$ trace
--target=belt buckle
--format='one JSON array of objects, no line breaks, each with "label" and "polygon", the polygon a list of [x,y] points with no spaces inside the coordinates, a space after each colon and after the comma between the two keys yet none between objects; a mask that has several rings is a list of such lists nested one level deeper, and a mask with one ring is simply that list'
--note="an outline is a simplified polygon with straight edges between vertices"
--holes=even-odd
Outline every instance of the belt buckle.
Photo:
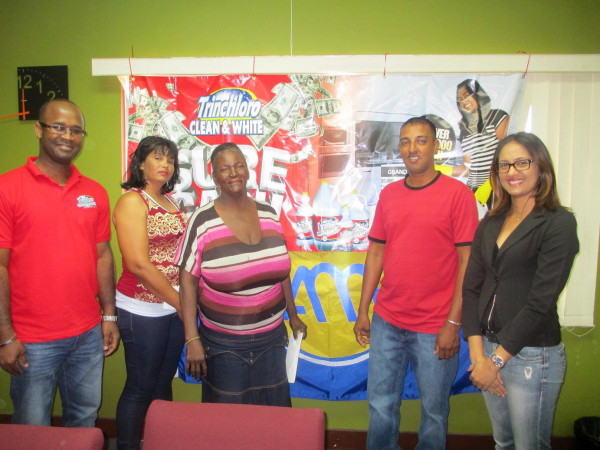
[{"label": "belt buckle", "polygon": [[484,335],[488,340],[490,342],[494,343],[498,343],[497,336],[496,338],[496,334],[493,330],[485,329],[487,330],[482,330]]}]

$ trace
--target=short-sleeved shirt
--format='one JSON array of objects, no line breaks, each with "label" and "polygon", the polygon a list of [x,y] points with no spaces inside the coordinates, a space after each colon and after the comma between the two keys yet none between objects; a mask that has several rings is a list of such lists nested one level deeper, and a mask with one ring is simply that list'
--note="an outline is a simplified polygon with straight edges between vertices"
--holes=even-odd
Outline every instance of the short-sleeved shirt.
[{"label": "short-sleeved shirt", "polygon": [[437,333],[445,321],[449,312],[454,290],[458,268],[457,246],[470,245],[478,223],[477,210],[473,193],[461,182],[438,173],[435,179],[425,186],[417,188],[411,187],[403,180],[392,183],[382,190],[369,236],[372,241],[385,244],[381,288],[376,297],[375,310],[384,320],[400,328],[425,333]]},{"label": "short-sleeved shirt", "polygon": [[246,244],[235,237],[218,214],[214,206],[214,201],[195,211],[188,222],[187,228],[176,255],[177,264],[198,279],[200,315],[202,325],[223,333],[236,334],[252,334],[264,332],[274,329],[282,322],[286,304],[281,282],[289,276],[291,264],[285,243],[285,239],[275,211],[266,203],[256,202],[261,231],[261,241],[255,245]]},{"label": "short-sleeved shirt", "polygon": [[0,176],[0,248],[10,248],[10,257],[8,270],[11,293],[11,316],[14,328],[20,340],[27,343],[40,342],[76,336],[91,329],[100,322],[100,309],[96,297],[98,292],[97,269],[98,256],[96,244],[110,241],[109,201],[105,189],[98,183],[84,176],[72,165],[70,177],[64,188],[42,172],[35,164],[36,157],[31,157],[25,165]]}]

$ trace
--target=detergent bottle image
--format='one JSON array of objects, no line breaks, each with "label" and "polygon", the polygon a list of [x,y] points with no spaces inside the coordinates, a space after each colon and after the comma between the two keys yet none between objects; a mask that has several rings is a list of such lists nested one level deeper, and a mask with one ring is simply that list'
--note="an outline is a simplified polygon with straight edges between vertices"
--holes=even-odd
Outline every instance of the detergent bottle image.
[{"label": "detergent bottle image", "polygon": [[350,204],[350,214],[353,225],[353,249],[357,251],[362,251],[367,250],[369,245],[368,234],[370,227],[370,220],[369,213],[367,210],[367,205],[361,201],[361,196],[364,200],[364,197],[360,195],[355,191],[352,192]]},{"label": "detergent bottle image", "polygon": [[315,229],[314,236],[314,240],[316,248],[321,251],[331,251],[335,243],[339,238],[340,231],[341,209],[339,204],[334,197],[332,189],[327,180],[323,180],[313,202],[314,224]]},{"label": "detergent bottle image", "polygon": [[313,228],[313,210],[310,204],[310,198],[307,192],[303,192],[301,198],[301,202],[296,212],[297,223],[296,224],[296,242],[298,246],[302,248],[303,251],[312,251],[311,247],[314,243]]},{"label": "detergent bottle image", "polygon": [[348,205],[344,205],[342,208],[342,213],[340,223],[340,231],[338,239],[333,246],[332,251],[338,251],[351,252],[353,248],[354,228],[354,224],[352,220],[351,221],[350,209]]}]

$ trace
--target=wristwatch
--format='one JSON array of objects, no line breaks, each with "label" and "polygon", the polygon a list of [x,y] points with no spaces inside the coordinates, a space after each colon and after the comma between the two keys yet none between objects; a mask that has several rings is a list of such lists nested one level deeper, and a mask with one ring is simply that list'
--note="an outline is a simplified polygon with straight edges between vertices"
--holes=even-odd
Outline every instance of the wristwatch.
[{"label": "wristwatch", "polygon": [[102,315],[101,318],[103,322],[117,322],[118,320],[118,316],[114,315]]},{"label": "wristwatch", "polygon": [[505,363],[502,357],[501,357],[495,353],[493,353],[490,358],[493,363],[496,367],[500,369],[504,367]]}]

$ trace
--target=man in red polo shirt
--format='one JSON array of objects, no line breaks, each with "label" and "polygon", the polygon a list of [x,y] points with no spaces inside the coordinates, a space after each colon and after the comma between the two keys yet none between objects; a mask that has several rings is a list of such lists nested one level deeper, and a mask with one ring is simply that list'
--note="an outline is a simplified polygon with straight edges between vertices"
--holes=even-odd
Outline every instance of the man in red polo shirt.
[{"label": "man in red polo shirt", "polygon": [[0,176],[0,366],[12,375],[10,392],[14,407],[13,423],[49,425],[55,391],[58,386],[62,402],[64,426],[94,427],[100,403],[103,359],[116,350],[119,338],[114,301],[114,260],[109,244],[110,234],[108,193],[98,183],[81,175],[72,162],[79,153],[85,136],[83,115],[78,107],[68,100],[52,100],[40,109],[40,121],[34,125],[39,144],[39,157],[30,157],[25,165]]},{"label": "man in red polo shirt", "polygon": [[[439,146],[434,125],[424,117],[413,117],[403,124],[400,131],[399,151],[409,173],[404,179],[390,184],[381,192],[369,237],[371,242],[366,258],[360,304],[354,329],[357,342],[364,347],[370,343],[368,382],[369,418],[367,449],[398,449],[401,398],[408,364],[413,368],[418,385],[422,415],[417,449],[445,449],[451,385],[457,373],[459,340],[462,312],[462,282],[470,251],[471,242],[478,223],[474,195],[465,185],[436,171],[434,158]],[[381,278],[381,283],[371,320],[369,316],[369,307]]]}]

